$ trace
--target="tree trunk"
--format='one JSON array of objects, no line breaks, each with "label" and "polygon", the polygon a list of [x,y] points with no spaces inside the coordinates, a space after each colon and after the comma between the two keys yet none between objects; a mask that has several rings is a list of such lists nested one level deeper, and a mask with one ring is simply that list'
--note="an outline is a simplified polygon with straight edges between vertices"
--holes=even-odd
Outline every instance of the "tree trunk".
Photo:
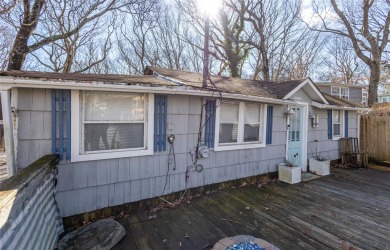
[{"label": "tree trunk", "polygon": [[30,36],[30,33],[27,26],[26,28],[25,25],[22,25],[15,39],[14,44],[11,51],[9,55],[9,59],[8,66],[7,70],[21,70],[22,67],[26,57],[28,51],[28,47],[27,43]]},{"label": "tree trunk", "polygon": [[262,70],[263,80],[268,81],[270,80],[269,67],[269,61],[267,56],[267,52],[266,51],[265,46],[261,46],[264,47],[261,53],[262,55],[262,65],[263,63]]},{"label": "tree trunk", "polygon": [[34,31],[37,26],[41,12],[42,8],[46,4],[46,0],[35,0],[32,8],[30,11],[30,0],[24,0],[23,3],[24,10],[23,11],[23,19],[21,23],[20,28],[17,34],[11,51],[9,57],[8,70],[21,70],[26,58],[27,53],[29,52],[28,41],[31,35]]},{"label": "tree trunk", "polygon": [[369,86],[368,97],[368,106],[370,107],[377,102],[377,95],[378,87],[380,79],[380,65],[374,62],[370,67],[370,72]]},{"label": "tree trunk", "polygon": [[239,66],[238,59],[234,57],[237,55],[231,55],[229,67],[230,69],[231,77],[240,78],[241,76],[239,69]]}]

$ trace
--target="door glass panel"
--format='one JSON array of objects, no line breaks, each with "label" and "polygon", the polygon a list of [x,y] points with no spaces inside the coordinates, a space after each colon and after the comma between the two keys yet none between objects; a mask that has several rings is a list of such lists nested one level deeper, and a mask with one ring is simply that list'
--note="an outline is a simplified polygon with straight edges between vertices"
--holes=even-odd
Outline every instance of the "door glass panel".
[{"label": "door glass panel", "polygon": [[301,119],[301,109],[299,108],[293,108],[293,110],[295,114],[294,116],[289,118],[289,122],[290,126],[289,133],[288,137],[289,141],[300,141]]},{"label": "door glass panel", "polygon": [[295,111],[296,126],[295,129],[296,133],[295,136],[296,141],[300,141],[300,133],[301,115],[300,108],[296,108]]}]

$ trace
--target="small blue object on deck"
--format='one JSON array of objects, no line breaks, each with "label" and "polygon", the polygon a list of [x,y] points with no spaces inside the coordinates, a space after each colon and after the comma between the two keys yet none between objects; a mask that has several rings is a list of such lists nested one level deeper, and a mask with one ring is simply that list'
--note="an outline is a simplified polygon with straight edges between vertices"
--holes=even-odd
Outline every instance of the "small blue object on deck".
[{"label": "small blue object on deck", "polygon": [[227,250],[263,250],[265,249],[261,247],[257,244],[251,241],[247,243],[241,243],[235,244],[227,248]]}]

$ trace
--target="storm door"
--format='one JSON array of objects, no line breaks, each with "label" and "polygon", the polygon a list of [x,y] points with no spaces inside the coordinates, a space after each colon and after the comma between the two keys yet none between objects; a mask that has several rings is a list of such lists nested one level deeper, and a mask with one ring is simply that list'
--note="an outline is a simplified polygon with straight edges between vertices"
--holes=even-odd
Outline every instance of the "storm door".
[{"label": "storm door", "polygon": [[303,134],[303,107],[292,106],[291,108],[294,114],[290,115],[288,118],[288,137],[287,156],[287,160],[292,163],[298,166],[302,166],[302,158],[303,138],[302,140]]}]

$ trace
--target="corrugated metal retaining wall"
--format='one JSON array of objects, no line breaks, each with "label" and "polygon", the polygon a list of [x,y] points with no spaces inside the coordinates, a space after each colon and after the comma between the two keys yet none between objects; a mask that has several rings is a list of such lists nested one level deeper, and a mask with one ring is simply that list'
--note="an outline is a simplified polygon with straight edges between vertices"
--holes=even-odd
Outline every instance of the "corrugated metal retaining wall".
[{"label": "corrugated metal retaining wall", "polygon": [[[39,181],[39,184],[30,196],[25,198],[23,203],[13,202],[17,207],[12,207],[12,210],[9,214],[9,218],[2,218],[2,220],[6,219],[6,221],[1,223],[0,234],[0,249],[50,249],[54,249],[58,237],[63,231],[62,219],[61,219],[55,198],[55,173],[56,169],[54,169],[44,176],[40,174],[36,176],[34,181]],[[18,193],[16,196],[20,195],[18,189]]]}]

